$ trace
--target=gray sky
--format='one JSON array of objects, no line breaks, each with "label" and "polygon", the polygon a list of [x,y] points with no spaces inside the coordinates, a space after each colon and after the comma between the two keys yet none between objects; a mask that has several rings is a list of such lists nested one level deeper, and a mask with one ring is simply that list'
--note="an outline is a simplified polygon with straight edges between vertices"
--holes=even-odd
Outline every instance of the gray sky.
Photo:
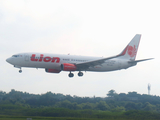
[{"label": "gray sky", "polygon": [[[160,50],[159,44],[160,36],[159,32],[160,30],[160,20],[159,13],[160,9],[158,0],[129,0],[70,0],[4,0],[0,0],[0,58],[0,90],[8,92],[12,89],[36,94],[40,94],[48,92],[67,94],[81,96],[98,96],[105,97],[109,90],[113,89],[118,93],[126,93],[135,91],[141,94],[147,94],[147,86],[149,82],[151,85],[151,94],[160,96],[160,72],[159,74],[160,66],[159,54]],[[68,78],[68,72],[62,72],[59,74],[54,74],[46,73],[43,68],[38,70],[29,68],[22,68],[23,72],[20,74],[16,68],[6,62],[6,58],[11,57],[14,53],[31,52],[41,52],[62,54],[81,55],[102,57],[109,57],[120,53],[126,46],[134,36],[136,34],[142,34],[140,45],[136,59],[155,58],[154,60],[143,62],[134,67],[125,70],[110,72],[94,73],[96,72],[86,72],[83,77],[78,77],[76,71],[74,78]]]}]

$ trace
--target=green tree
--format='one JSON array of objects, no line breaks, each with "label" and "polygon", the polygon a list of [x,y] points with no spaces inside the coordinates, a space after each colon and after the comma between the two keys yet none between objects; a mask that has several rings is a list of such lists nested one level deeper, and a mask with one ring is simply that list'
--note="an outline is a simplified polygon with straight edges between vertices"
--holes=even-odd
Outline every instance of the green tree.
[{"label": "green tree", "polygon": [[121,106],[120,107],[118,106],[110,111],[115,112],[124,112],[125,111],[125,107]]},{"label": "green tree", "polygon": [[114,97],[118,94],[114,91],[116,90],[110,90],[107,95],[109,97]]},{"label": "green tree", "polygon": [[101,101],[98,103],[97,104],[96,108],[99,110],[103,110],[103,111],[107,110],[111,109],[110,108],[106,103],[105,101]]},{"label": "green tree", "polygon": [[83,103],[83,109],[93,109],[94,107],[92,103],[86,102],[88,103]]},{"label": "green tree", "polygon": [[61,103],[61,107],[66,108],[73,109],[74,107],[74,103],[73,105],[70,101],[66,100],[61,102],[59,103]]},{"label": "green tree", "polygon": [[151,104],[148,102],[147,101],[144,105],[144,106],[143,110],[148,111],[155,111],[156,110],[156,106]]},{"label": "green tree", "polygon": [[126,110],[137,110],[136,105],[134,102],[128,102],[125,106]]}]

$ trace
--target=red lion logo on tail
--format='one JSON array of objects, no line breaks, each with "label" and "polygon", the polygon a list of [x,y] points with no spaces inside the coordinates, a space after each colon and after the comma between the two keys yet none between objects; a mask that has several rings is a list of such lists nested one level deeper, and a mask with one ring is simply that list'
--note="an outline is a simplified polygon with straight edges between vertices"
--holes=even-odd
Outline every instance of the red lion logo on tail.
[{"label": "red lion logo on tail", "polygon": [[128,54],[130,57],[134,57],[136,55],[137,51],[135,47],[135,44],[134,47],[130,46],[128,46]]}]

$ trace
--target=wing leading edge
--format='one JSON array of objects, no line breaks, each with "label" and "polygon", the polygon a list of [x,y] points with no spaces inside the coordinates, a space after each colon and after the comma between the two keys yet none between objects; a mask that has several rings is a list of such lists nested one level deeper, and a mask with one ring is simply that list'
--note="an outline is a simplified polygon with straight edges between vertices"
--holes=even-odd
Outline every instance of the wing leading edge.
[{"label": "wing leading edge", "polygon": [[101,65],[107,60],[109,60],[117,57],[119,56],[112,56],[114,57],[110,57],[96,60],[86,62],[82,63],[74,64],[78,67],[76,68],[81,71],[82,70],[86,70],[90,67],[93,67],[97,65]]}]

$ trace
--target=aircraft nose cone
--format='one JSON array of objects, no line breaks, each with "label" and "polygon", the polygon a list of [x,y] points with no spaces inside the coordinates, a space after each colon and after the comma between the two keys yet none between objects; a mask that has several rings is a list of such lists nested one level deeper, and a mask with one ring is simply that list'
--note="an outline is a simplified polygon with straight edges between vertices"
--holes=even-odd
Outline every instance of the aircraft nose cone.
[{"label": "aircraft nose cone", "polygon": [[9,63],[11,63],[11,59],[9,58],[8,58],[5,60]]}]

